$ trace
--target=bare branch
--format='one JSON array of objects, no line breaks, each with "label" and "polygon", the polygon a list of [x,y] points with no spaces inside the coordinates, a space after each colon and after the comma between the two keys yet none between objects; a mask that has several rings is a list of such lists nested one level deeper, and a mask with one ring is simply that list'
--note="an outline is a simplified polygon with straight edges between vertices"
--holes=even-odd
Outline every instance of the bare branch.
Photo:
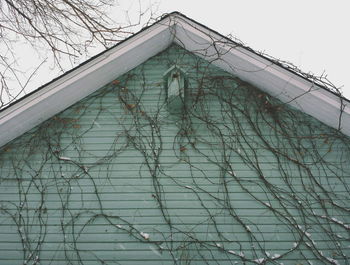
[{"label": "bare branch", "polygon": [[[138,19],[134,22],[130,19],[120,22],[108,16],[111,8],[117,4],[117,0],[58,0],[54,1],[48,0],[5,0],[0,2],[0,79],[1,83],[0,94],[1,98],[0,109],[11,103],[14,99],[23,94],[30,80],[46,59],[53,63],[53,67],[63,72],[67,68],[62,64],[68,60],[74,65],[78,57],[86,58],[90,50],[99,47],[104,49],[133,33],[133,28],[141,23],[141,18],[152,12],[151,7],[147,7],[144,12],[139,1]],[[32,48],[40,59],[37,66],[33,65],[33,69],[28,73],[17,63],[16,50],[17,46],[22,43]],[[16,91],[9,89],[16,82]]]}]

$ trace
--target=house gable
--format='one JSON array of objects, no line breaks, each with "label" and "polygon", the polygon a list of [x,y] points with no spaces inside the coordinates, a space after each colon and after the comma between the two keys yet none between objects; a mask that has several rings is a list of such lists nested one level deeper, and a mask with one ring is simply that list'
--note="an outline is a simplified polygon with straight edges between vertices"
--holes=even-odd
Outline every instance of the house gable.
[{"label": "house gable", "polygon": [[[0,263],[18,264],[39,262],[43,264],[162,264],[231,264],[235,262],[251,264],[278,263],[290,264],[323,262],[331,264],[347,262],[349,251],[347,247],[349,183],[349,138],[309,116],[287,105],[178,46],[171,47],[121,76],[114,76],[113,80],[92,94],[7,145],[0,154]],[[168,111],[163,76],[174,65],[182,68],[188,79],[188,87],[184,95],[185,106],[182,112],[172,114]]]},{"label": "house gable", "polygon": [[222,69],[259,88],[286,103],[312,116],[330,126],[339,130],[346,135],[350,135],[350,114],[349,101],[325,88],[314,80],[309,80],[298,74],[263,56],[259,55],[253,51],[226,38],[218,33],[179,13],[175,12],[166,16],[159,21],[112,48],[96,56],[85,63],[39,89],[0,112],[0,147],[90,94],[107,82],[113,81],[114,76],[123,74],[168,47],[174,43],[203,58]]}]

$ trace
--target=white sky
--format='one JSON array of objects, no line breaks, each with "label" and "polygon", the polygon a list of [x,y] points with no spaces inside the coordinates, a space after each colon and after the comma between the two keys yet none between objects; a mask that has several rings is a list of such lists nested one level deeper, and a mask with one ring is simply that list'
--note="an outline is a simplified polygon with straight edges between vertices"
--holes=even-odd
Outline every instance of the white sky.
[{"label": "white sky", "polygon": [[236,37],[255,50],[264,52],[276,58],[291,62],[305,72],[311,72],[319,76],[324,72],[332,83],[338,87],[342,87],[343,95],[350,100],[350,74],[347,62],[350,58],[350,0],[295,0],[291,1],[273,0],[218,0],[214,1],[202,0],[162,0],[158,9],[158,14],[177,10],[189,17],[225,35],[231,34]]},{"label": "white sky", "polygon": [[[256,51],[261,51],[278,59],[290,62],[305,72],[311,72],[319,76],[325,72],[329,80],[338,87],[342,87],[343,95],[350,100],[350,76],[347,62],[350,58],[350,13],[350,0],[295,0],[291,1],[273,0],[219,0],[213,1],[203,0],[119,0],[119,5],[109,14],[122,21],[124,17],[120,11],[121,8],[129,10],[131,16],[139,10],[139,1],[144,9],[152,3],[157,16],[174,11],[178,11],[191,18],[224,35],[231,34]],[[58,76],[59,72],[49,65],[41,68],[30,84],[28,92]],[[33,71],[33,60],[30,56],[32,51],[24,49],[17,49],[16,54],[21,59],[21,67],[29,72]]]}]

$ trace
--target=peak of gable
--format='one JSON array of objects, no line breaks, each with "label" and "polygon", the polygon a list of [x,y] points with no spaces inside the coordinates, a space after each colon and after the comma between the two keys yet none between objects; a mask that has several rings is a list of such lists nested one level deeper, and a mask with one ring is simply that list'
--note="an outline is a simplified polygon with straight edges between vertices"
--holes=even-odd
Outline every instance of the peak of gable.
[{"label": "peak of gable", "polygon": [[329,91],[312,81],[306,79],[299,75],[244,47],[178,12],[174,12],[165,16],[157,22],[115,46],[96,56],[76,68],[56,79],[6,108],[0,111],[0,147],[15,138],[94,92],[105,84],[114,80],[116,76],[119,76],[134,68],[165,49],[174,43],[201,57],[220,68],[259,88],[282,101],[293,106],[332,127],[338,129],[346,135],[350,135],[350,112],[349,101]]}]

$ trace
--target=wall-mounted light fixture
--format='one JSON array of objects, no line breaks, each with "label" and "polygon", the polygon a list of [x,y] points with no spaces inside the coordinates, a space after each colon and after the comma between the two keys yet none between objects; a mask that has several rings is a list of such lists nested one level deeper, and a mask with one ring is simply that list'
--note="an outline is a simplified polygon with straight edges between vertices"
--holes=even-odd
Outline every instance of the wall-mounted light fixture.
[{"label": "wall-mounted light fixture", "polygon": [[170,113],[179,113],[183,109],[185,102],[185,91],[187,87],[187,78],[185,72],[179,67],[174,65],[165,72],[163,76],[164,81],[164,85],[167,97],[167,105]]}]

